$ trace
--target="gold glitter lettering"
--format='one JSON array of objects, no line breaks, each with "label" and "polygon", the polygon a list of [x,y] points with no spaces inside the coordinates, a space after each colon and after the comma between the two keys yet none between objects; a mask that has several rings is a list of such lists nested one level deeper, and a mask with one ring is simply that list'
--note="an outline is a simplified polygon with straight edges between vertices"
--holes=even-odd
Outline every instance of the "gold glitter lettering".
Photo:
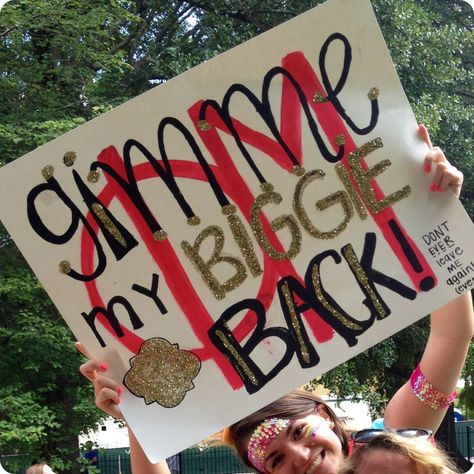
[{"label": "gold glitter lettering", "polygon": [[312,269],[311,277],[313,286],[315,290],[316,297],[326,310],[327,310],[343,325],[349,329],[359,331],[363,329],[363,327],[353,322],[348,319],[329,303],[329,301],[325,298],[320,281],[319,265],[314,265]]},{"label": "gold glitter lettering", "polygon": [[71,270],[71,265],[69,261],[65,260],[64,260],[59,263],[59,271],[64,274],[68,274]]},{"label": "gold glitter lettering", "polygon": [[337,146],[341,146],[345,144],[345,138],[343,134],[338,134],[335,139],[335,143]]},{"label": "gold glitter lettering", "polygon": [[263,192],[271,192],[274,190],[274,186],[270,183],[266,182],[260,184],[260,187]]},{"label": "gold glitter lettering", "polygon": [[[224,233],[220,227],[216,226],[208,226],[198,235],[193,246],[187,241],[181,241],[181,246],[184,252],[200,273],[203,280],[217,299],[223,299],[226,293],[238,287],[247,278],[247,273],[245,265],[236,257],[220,254],[224,246]],[[220,283],[211,270],[213,266],[224,262],[229,264],[235,268],[235,274],[224,283]],[[215,245],[210,258],[207,262],[199,255],[200,246],[204,240],[210,236],[214,237]]]},{"label": "gold glitter lettering", "polygon": [[287,226],[292,238],[288,251],[284,252],[280,252],[274,247],[265,233],[259,216],[260,212],[264,206],[270,203],[279,204],[282,200],[282,196],[274,192],[267,192],[258,196],[252,206],[250,214],[251,226],[253,232],[256,237],[259,244],[264,251],[275,260],[292,259],[300,252],[301,248],[302,238],[300,229],[296,220],[292,215],[286,214],[278,217],[271,221],[271,229],[275,232]]},{"label": "gold glitter lettering", "polygon": [[291,173],[297,176],[301,176],[304,175],[305,171],[305,168],[299,165],[295,165],[292,169]]},{"label": "gold glitter lettering", "polygon": [[206,121],[208,120],[199,120],[198,124],[198,128],[202,131],[208,131],[211,129],[211,125]]},{"label": "gold glitter lettering", "polygon": [[368,214],[364,205],[362,201],[357,193],[354,188],[350,178],[349,174],[344,166],[340,163],[335,165],[336,172],[339,178],[343,184],[355,208],[357,213],[361,219],[361,220],[365,220],[367,218]]},{"label": "gold glitter lettering", "polygon": [[124,383],[129,390],[137,396],[142,397],[147,405],[155,402],[164,407],[171,408],[178,406],[183,400],[187,392],[195,387],[192,381],[199,373],[202,362],[195,354],[189,351],[179,349],[178,344],[172,344],[164,338],[152,338],[143,343],[137,355],[130,360],[130,370],[125,374]]},{"label": "gold glitter lettering", "polygon": [[311,360],[308,348],[303,337],[299,318],[298,318],[296,310],[294,306],[294,302],[291,296],[291,293],[287,282],[284,282],[281,286],[281,290],[284,296],[286,306],[288,308],[291,320],[291,325],[292,327],[301,351],[301,355],[303,359],[306,363],[310,363]]},{"label": "gold glitter lettering", "polygon": [[240,217],[235,214],[227,215],[227,220],[235,241],[239,247],[247,265],[254,277],[259,276],[263,272],[256,255],[253,244],[248,233],[241,220]]},{"label": "gold glitter lettering", "polygon": [[317,179],[324,179],[325,173],[321,170],[313,170],[306,173],[298,182],[295,188],[293,203],[293,209],[301,224],[308,233],[314,237],[321,239],[333,239],[343,231],[347,226],[353,215],[353,210],[346,192],[340,191],[334,193],[321,200],[316,202],[316,208],[322,211],[338,203],[341,205],[344,213],[344,218],[342,222],[330,231],[322,231],[315,227],[304,208],[302,202],[303,192],[310,183]]},{"label": "gold glitter lettering", "polygon": [[328,99],[324,97],[321,93],[317,92],[313,95],[313,102],[316,103],[324,103],[328,101]]},{"label": "gold glitter lettering", "polygon": [[53,177],[54,172],[54,168],[52,165],[48,165],[44,167],[41,172],[43,177],[47,181]]},{"label": "gold glitter lettering", "polygon": [[105,211],[102,205],[98,203],[92,203],[92,210],[94,213],[104,225],[109,233],[113,236],[116,241],[121,245],[126,248],[127,244],[120,231],[114,224]]},{"label": "gold glitter lettering", "polygon": [[75,152],[73,151],[69,151],[65,153],[63,157],[63,162],[65,165],[65,166],[69,167],[73,165],[77,157]]},{"label": "gold glitter lettering", "polygon": [[388,315],[384,307],[380,301],[377,295],[371,287],[367,276],[357,257],[351,244],[348,244],[342,248],[342,253],[345,259],[348,263],[361,286],[362,286],[364,290],[364,294],[369,297],[373,304],[377,312],[382,319]]},{"label": "gold glitter lettering", "polygon": [[258,386],[258,381],[256,377],[244,360],[233,345],[221,330],[217,330],[215,333],[216,335],[221,341],[223,345],[232,355],[239,367],[247,376],[254,386]]},{"label": "gold glitter lettering", "polygon": [[234,214],[236,211],[236,206],[232,204],[230,204],[223,206],[222,209],[221,208],[223,214],[227,216],[228,215]]},{"label": "gold glitter lettering", "polygon": [[379,137],[366,143],[348,155],[348,161],[353,175],[359,187],[361,193],[369,209],[375,214],[379,213],[396,202],[408,196],[412,189],[407,185],[382,199],[377,201],[372,184],[372,180],[387,169],[391,164],[390,159],[383,160],[365,170],[362,167],[361,160],[369,154],[378,149],[383,147],[382,141]]},{"label": "gold glitter lettering", "polygon": [[193,216],[187,219],[187,224],[189,225],[196,226],[200,224],[201,222],[200,218],[197,216]]},{"label": "gold glitter lettering", "polygon": [[88,173],[87,180],[87,181],[91,183],[97,183],[100,177],[100,173],[97,171],[91,171]]},{"label": "gold glitter lettering", "polygon": [[379,94],[379,89],[376,87],[372,87],[374,88],[371,88],[367,95],[370,100],[374,100],[378,98]]},{"label": "gold glitter lettering", "polygon": [[165,231],[162,229],[159,230],[154,232],[153,235],[154,240],[158,241],[162,241],[166,239],[167,235],[166,231]]}]

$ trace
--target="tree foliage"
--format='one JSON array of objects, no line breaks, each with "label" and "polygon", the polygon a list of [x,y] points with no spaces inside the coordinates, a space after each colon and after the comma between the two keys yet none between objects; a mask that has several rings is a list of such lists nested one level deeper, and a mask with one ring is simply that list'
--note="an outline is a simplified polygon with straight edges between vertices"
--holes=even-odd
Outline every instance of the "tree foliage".
[{"label": "tree foliage", "polygon": [[371,413],[374,418],[382,415],[387,402],[395,392],[409,376],[419,359],[426,341],[429,328],[427,318],[401,331],[394,336],[385,340],[342,365],[328,372],[318,379],[312,382],[312,385],[321,383],[332,391],[340,399],[357,399],[362,398],[368,402]]},{"label": "tree foliage", "polygon": [[[305,0],[208,0],[186,1],[156,0],[12,0],[0,12],[0,150],[0,164],[5,164],[125,101],[222,52],[322,2]],[[99,415],[85,402],[92,397],[77,374],[79,359],[72,348],[70,335],[50,301],[21,257],[4,229],[0,227],[0,342],[2,349],[0,364],[0,452],[28,451],[52,459],[63,473],[74,468],[59,465],[59,460],[74,459],[73,438],[80,431],[92,425]],[[473,187],[473,58],[472,11],[462,0],[373,0],[373,5],[401,80],[418,119],[429,127],[434,142],[446,150],[447,155],[466,174],[463,201],[471,217],[474,211]],[[424,320],[324,376],[324,384],[339,396],[362,395],[369,397],[375,410],[392,394],[413,367],[426,338],[427,324]],[[474,383],[471,362],[467,366],[466,379]]]},{"label": "tree foliage", "polygon": [[74,348],[70,332],[40,285],[15,248],[10,245],[3,248],[0,257],[1,272],[0,279],[0,338],[2,350],[0,361],[0,373],[2,380],[0,387],[0,452],[7,454],[23,453],[37,459],[41,458],[50,460],[58,470],[65,472],[68,466],[77,456],[77,434],[96,423],[101,415],[90,405],[91,389],[85,385],[78,372],[80,358]]},{"label": "tree foliage", "polygon": [[459,405],[462,409],[462,413],[467,417],[465,418],[472,419],[474,416],[474,344],[471,344],[469,351],[467,360],[462,373],[463,378],[464,382],[464,386],[460,392],[459,397]]}]

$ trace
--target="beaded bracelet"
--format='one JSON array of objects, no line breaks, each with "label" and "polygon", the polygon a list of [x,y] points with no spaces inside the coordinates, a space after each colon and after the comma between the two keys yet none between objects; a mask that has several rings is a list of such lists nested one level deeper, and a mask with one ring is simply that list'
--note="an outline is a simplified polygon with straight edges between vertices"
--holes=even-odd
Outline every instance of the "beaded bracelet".
[{"label": "beaded bracelet", "polygon": [[429,383],[421,371],[419,365],[417,366],[411,375],[410,380],[411,387],[413,392],[418,399],[435,410],[439,409],[446,408],[453,403],[457,396],[457,392],[455,390],[451,395],[447,395],[439,391]]}]

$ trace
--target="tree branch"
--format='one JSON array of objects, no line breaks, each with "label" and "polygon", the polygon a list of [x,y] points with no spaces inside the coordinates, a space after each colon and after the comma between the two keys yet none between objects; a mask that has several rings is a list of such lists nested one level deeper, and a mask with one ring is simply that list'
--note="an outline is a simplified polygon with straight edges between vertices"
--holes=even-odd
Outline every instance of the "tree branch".
[{"label": "tree branch", "polygon": [[[239,11],[232,12],[225,10],[219,10],[219,14],[242,21],[246,23],[253,23],[253,19],[247,15]],[[198,8],[204,11],[209,12],[215,13],[216,9],[210,6],[198,1],[190,0],[186,0],[186,3],[193,7]]]},{"label": "tree branch", "polygon": [[474,95],[469,94],[463,91],[456,91],[455,93],[458,95],[471,99],[473,99],[474,101]]}]

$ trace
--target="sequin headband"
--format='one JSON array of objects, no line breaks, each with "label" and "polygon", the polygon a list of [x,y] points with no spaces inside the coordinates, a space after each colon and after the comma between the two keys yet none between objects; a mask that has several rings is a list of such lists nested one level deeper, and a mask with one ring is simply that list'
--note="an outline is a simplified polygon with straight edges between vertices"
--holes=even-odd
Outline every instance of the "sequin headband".
[{"label": "sequin headband", "polygon": [[288,426],[290,420],[277,418],[269,418],[260,423],[251,435],[248,445],[248,458],[252,465],[261,472],[265,473],[265,458],[267,449],[281,431]]}]

